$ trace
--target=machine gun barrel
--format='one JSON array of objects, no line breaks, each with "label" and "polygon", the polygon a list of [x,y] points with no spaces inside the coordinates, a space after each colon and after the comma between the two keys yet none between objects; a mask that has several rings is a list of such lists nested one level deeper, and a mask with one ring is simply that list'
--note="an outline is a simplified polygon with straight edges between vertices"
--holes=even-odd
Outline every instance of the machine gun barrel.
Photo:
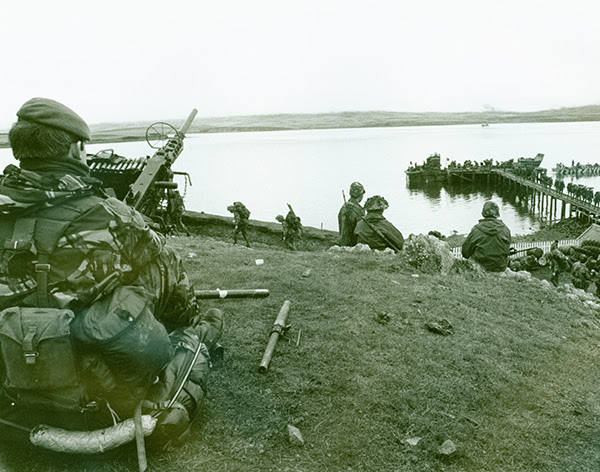
[{"label": "machine gun barrel", "polygon": [[186,120],[182,125],[179,130],[179,134],[183,137],[184,137],[196,116],[198,112],[198,110],[194,108]]},{"label": "machine gun barrel", "polygon": [[268,289],[244,289],[224,290],[217,289],[213,290],[195,290],[195,295],[197,299],[214,299],[237,298],[264,298],[268,297],[270,293]]},{"label": "machine gun barrel", "polygon": [[[150,197],[154,189],[156,181],[166,181],[171,180],[172,176],[171,166],[181,153],[183,149],[183,140],[187,132],[198,112],[197,109],[193,109],[187,119],[173,137],[169,138],[165,145],[161,148],[148,160],[141,173],[134,183],[132,183],[125,199],[127,203],[143,213],[143,207],[145,207],[147,199],[152,200]],[[151,202],[152,205],[157,202]]]},{"label": "machine gun barrel", "polygon": [[286,322],[290,308],[290,301],[286,299],[274,323],[270,336],[269,341],[258,369],[260,373],[266,373],[272,356],[279,337],[283,334],[286,327]]}]

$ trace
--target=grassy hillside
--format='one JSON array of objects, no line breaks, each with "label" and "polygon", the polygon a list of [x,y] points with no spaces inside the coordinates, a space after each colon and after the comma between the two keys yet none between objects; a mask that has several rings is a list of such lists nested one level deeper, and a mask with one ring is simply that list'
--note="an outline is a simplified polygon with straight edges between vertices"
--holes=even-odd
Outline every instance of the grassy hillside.
[{"label": "grassy hillside", "polygon": [[[600,360],[598,306],[581,294],[555,289],[540,280],[469,273],[443,276],[416,271],[400,256],[367,252],[290,251],[258,243],[251,249],[206,237],[177,237],[170,240],[183,256],[197,289],[269,288],[272,296],[263,300],[224,300],[205,304],[223,308],[227,320],[224,338],[225,358],[213,371],[205,413],[194,426],[186,443],[165,453],[149,453],[150,471],[416,471],[578,471],[597,471],[600,463],[600,393],[596,374]],[[2,471],[132,471],[137,466],[133,447],[93,457],[76,457],[2,447],[0,453]],[[285,300],[291,300],[288,336],[279,342],[268,373],[260,375],[257,371],[274,320]],[[453,325],[453,333],[444,337],[425,328],[425,323],[444,319]],[[288,441],[287,425],[297,426],[306,444],[294,445]],[[456,453],[442,455],[438,449],[448,439],[456,445]],[[389,313],[390,322],[381,322],[380,313]]]},{"label": "grassy hillside", "polygon": [[[379,127],[420,126],[464,124],[546,122],[600,121],[600,105],[589,106],[556,109],[531,112],[497,111],[449,113],[443,112],[400,112],[378,111],[307,114],[284,114],[217,117],[197,116],[188,132],[197,133],[315,129]],[[141,122],[90,124],[94,143],[100,143],[144,140],[147,127],[157,121],[167,122],[179,129],[186,116],[169,119],[162,118]],[[7,132],[0,132],[0,147],[8,147]]]}]

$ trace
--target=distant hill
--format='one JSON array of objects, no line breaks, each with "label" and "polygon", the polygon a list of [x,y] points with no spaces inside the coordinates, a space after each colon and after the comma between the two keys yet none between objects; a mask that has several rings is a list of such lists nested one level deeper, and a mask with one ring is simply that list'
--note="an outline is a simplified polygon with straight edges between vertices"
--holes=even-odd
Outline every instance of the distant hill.
[{"label": "distant hill", "polygon": [[[382,127],[424,126],[467,124],[479,124],[552,122],[600,121],[600,105],[587,105],[589,106],[554,109],[531,112],[497,111],[471,112],[398,112],[380,111],[307,114],[284,114],[217,117],[196,117],[189,131],[191,133],[201,133],[319,129]],[[167,122],[178,128],[186,117],[175,119],[161,119],[140,122],[110,123],[94,124],[90,126],[95,143],[145,140],[145,129],[151,124],[158,121]],[[7,131],[0,132],[0,147],[8,147]]]}]

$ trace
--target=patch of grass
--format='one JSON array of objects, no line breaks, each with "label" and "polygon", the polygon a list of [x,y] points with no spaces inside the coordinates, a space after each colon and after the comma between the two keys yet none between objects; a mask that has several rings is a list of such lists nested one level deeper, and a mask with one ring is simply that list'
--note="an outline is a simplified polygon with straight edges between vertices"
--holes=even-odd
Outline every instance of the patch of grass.
[{"label": "patch of grass", "polygon": [[[370,253],[287,252],[264,245],[249,249],[209,238],[177,237],[169,240],[180,252],[197,289],[269,288],[271,296],[261,300],[223,300],[204,304],[225,310],[225,359],[212,371],[207,402],[186,443],[165,453],[149,452],[150,470],[173,471],[419,471],[597,471],[600,460],[600,391],[595,373],[599,362],[600,330],[596,312],[588,305],[562,297],[536,280],[511,279],[495,275],[431,275],[417,272],[399,256]],[[2,447],[0,459],[6,470],[41,470],[53,472],[71,470],[123,471],[136,469],[134,448],[130,447],[97,457],[68,457],[37,451],[35,456]],[[291,300],[290,331],[278,344],[267,374],[257,372],[275,317],[285,300]],[[453,324],[453,335],[443,336],[427,331],[424,323],[445,318]],[[298,426],[306,442],[302,448],[288,443],[287,424]],[[449,456],[440,455],[437,448],[449,438],[457,445],[457,452]],[[388,324],[380,324],[374,317],[383,311],[392,315]],[[405,444],[404,439],[421,437],[416,447]]]}]

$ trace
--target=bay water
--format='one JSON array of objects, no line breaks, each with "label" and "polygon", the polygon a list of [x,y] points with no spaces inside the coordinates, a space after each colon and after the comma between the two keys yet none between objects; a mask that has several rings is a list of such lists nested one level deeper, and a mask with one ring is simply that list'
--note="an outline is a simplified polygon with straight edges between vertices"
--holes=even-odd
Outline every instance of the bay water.
[{"label": "bay water", "polygon": [[[277,214],[286,215],[288,202],[301,218],[304,225],[337,231],[337,214],[343,202],[342,189],[348,198],[349,185],[354,181],[360,181],[366,189],[365,199],[373,195],[383,195],[391,206],[384,214],[405,236],[436,230],[448,236],[454,232],[467,233],[479,218],[483,202],[490,199],[499,204],[502,219],[514,234],[526,234],[539,229],[540,221],[492,188],[430,186],[424,189],[408,189],[405,171],[411,163],[422,163],[431,154],[440,153],[443,167],[447,162],[482,161],[490,158],[498,162],[545,153],[542,164],[554,178],[552,170],[558,163],[600,163],[600,122],[570,122],[566,123],[537,123],[436,126],[194,134],[186,136],[183,152],[173,166],[174,170],[190,173],[192,185],[186,185],[183,176],[176,176],[181,193],[185,193],[186,209],[228,216],[226,208],[235,201],[241,201],[251,210],[251,219],[274,221]],[[145,142],[87,145],[88,153],[110,148],[118,154],[132,158],[154,154],[154,150]],[[584,177],[575,180],[600,191],[600,177]],[[10,149],[0,149],[0,166],[14,163]],[[565,182],[576,179],[566,177]]]}]

